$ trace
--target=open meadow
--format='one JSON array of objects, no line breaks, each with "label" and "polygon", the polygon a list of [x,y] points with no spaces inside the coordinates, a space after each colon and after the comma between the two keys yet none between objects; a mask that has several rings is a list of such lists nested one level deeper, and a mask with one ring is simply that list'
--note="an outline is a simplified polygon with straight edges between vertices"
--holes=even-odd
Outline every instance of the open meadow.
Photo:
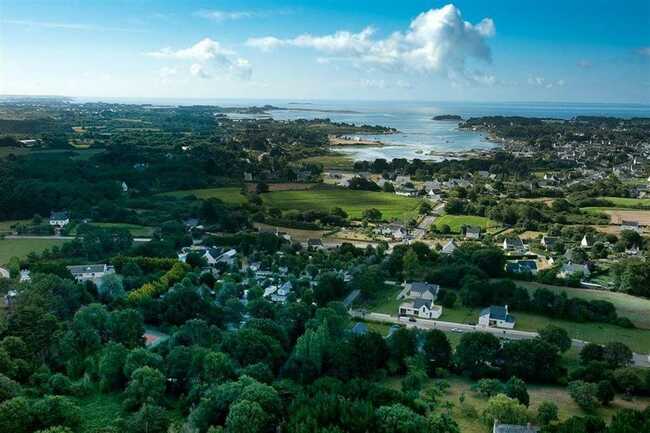
[{"label": "open meadow", "polygon": [[476,226],[480,227],[484,230],[495,226],[498,224],[488,218],[479,216],[469,215],[451,215],[447,214],[440,217],[435,220],[436,227],[440,230],[443,225],[448,225],[453,233],[459,233],[463,225],[470,226]]},{"label": "open meadow", "polygon": [[170,196],[180,198],[190,196],[194,196],[199,199],[205,199],[216,198],[222,200],[224,203],[229,204],[237,205],[245,203],[247,199],[244,195],[241,194],[241,187],[219,187],[215,188],[211,188],[187,190],[182,190],[163,193],[159,195]]},{"label": "open meadow", "polygon": [[591,213],[603,213],[609,215],[611,224],[620,224],[624,220],[638,221],[641,225],[650,226],[650,210],[638,210],[620,207],[586,207],[581,209],[584,211]]},{"label": "open meadow", "polygon": [[21,258],[26,257],[29,253],[34,252],[39,253],[46,249],[56,245],[60,246],[66,241],[51,239],[0,239],[0,265],[8,262],[10,258],[15,256]]},{"label": "open meadow", "polygon": [[375,208],[382,212],[383,219],[387,220],[396,218],[401,219],[416,217],[420,200],[388,193],[332,188],[320,188],[303,191],[279,191],[262,194],[262,199],[268,206],[286,210],[292,209],[301,211],[314,210],[328,211],[335,207],[341,207],[353,219],[360,219],[363,211],[370,208]]}]

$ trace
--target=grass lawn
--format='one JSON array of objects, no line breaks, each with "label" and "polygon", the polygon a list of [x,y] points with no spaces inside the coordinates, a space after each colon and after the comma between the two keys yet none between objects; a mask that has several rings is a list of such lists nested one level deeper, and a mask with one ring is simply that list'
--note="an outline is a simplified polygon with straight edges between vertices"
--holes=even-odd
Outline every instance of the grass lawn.
[{"label": "grass lawn", "polygon": [[627,208],[642,207],[650,207],[650,199],[646,199],[630,198],[619,197],[604,196],[598,198],[600,199],[607,200],[613,203],[617,207]]},{"label": "grass lawn", "polygon": [[444,225],[448,225],[453,233],[459,233],[463,225],[479,226],[484,230],[490,227],[494,227],[498,224],[485,217],[469,215],[443,215],[435,220],[435,226],[439,229]]},{"label": "grass lawn", "polygon": [[374,299],[368,300],[364,300],[362,304],[358,307],[374,312],[393,315],[393,316],[397,315],[399,306],[404,301],[395,299],[402,289],[402,286],[397,286],[387,285],[387,288],[380,292],[377,292]]},{"label": "grass lawn", "polygon": [[245,203],[247,199],[244,195],[241,194],[241,187],[220,187],[218,188],[212,188],[189,190],[183,190],[164,193],[160,194],[179,198],[193,195],[200,199],[216,198],[222,200],[224,203],[237,205]]},{"label": "grass lawn", "polygon": [[0,239],[0,264],[6,264],[10,258],[15,256],[21,258],[27,256],[30,252],[35,252],[39,253],[46,249],[56,245],[61,246],[65,241],[61,240],[45,239]]},{"label": "grass lawn", "polygon": [[[460,429],[463,433],[485,433],[492,430],[480,422],[479,418],[466,417],[460,408],[459,398],[461,394],[465,394],[465,403],[475,408],[479,416],[487,406],[488,399],[478,395],[470,389],[472,381],[457,376],[453,376],[445,380],[451,385],[442,400],[453,403],[452,416],[458,422]],[[565,420],[575,415],[582,416],[588,415],[572,400],[565,387],[546,385],[528,385],[530,400],[529,410],[531,415],[535,415],[540,404],[545,401],[553,401],[558,407],[560,420]],[[625,401],[619,397],[613,401],[610,406],[597,409],[595,414],[609,420],[617,410],[625,408],[634,408],[642,410],[650,403],[650,399],[638,397],[631,401]]]},{"label": "grass lawn", "polygon": [[132,236],[137,237],[151,237],[155,229],[156,228],[151,227],[133,224],[119,223],[108,223],[98,222],[88,224],[95,227],[105,228],[120,229],[128,229]]},{"label": "grass lawn", "polygon": [[[584,323],[575,322],[522,312],[514,311],[512,313],[516,318],[515,330],[530,331],[535,332],[549,324],[553,324],[565,328],[572,338],[603,344],[614,341],[622,342],[627,345],[635,352],[650,353],[650,330],[642,329],[628,329],[609,324],[588,322]],[[469,308],[457,305],[453,308],[444,308],[440,320],[463,323],[477,323],[480,309]]]},{"label": "grass lawn", "polygon": [[637,327],[646,329],[650,329],[650,299],[641,298],[629,295],[624,293],[608,291],[547,285],[534,282],[517,281],[516,284],[526,288],[531,292],[540,288],[544,288],[556,293],[564,292],[570,297],[575,297],[587,300],[603,300],[611,302],[615,307],[619,315],[628,318],[634,322]]},{"label": "grass lawn", "polygon": [[353,170],[353,160],[349,157],[345,155],[339,154],[334,154],[330,155],[327,155],[311,157],[300,160],[299,162],[304,163],[322,164],[324,169],[349,170]]},{"label": "grass lawn", "polygon": [[370,208],[375,208],[381,211],[383,219],[389,220],[395,218],[405,219],[415,217],[420,200],[388,193],[352,190],[340,188],[324,188],[301,191],[279,191],[262,194],[262,198],[268,206],[286,210],[294,209],[299,211],[316,210],[328,211],[335,207],[341,207],[353,219],[360,219],[363,211]]}]

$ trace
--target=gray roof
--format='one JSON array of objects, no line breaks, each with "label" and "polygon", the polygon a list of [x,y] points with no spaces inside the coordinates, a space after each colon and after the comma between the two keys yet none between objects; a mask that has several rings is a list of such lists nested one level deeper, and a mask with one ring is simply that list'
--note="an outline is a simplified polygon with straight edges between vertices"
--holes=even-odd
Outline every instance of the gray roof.
[{"label": "gray roof", "polygon": [[407,287],[410,291],[422,294],[428,290],[434,295],[438,293],[439,286],[432,284],[424,282],[413,282],[411,283],[407,283]]},{"label": "gray roof", "polygon": [[53,210],[50,215],[50,220],[62,220],[69,219],[69,215],[67,211],[54,212]]},{"label": "gray roof", "polygon": [[481,232],[481,227],[475,226],[468,226],[466,229],[466,233],[475,233],[480,234]]},{"label": "gray roof", "polygon": [[321,240],[319,239],[308,239],[307,244],[310,246],[321,246],[323,245]]},{"label": "gray roof", "polygon": [[105,264],[97,264],[95,265],[90,265],[68,266],[66,267],[71,274],[76,275],[74,274],[91,273],[96,273],[103,272],[107,269]]},{"label": "gray roof", "polygon": [[632,226],[637,227],[639,226],[639,222],[637,221],[633,221],[623,220],[621,223],[621,225],[626,226]]},{"label": "gray roof", "polygon": [[506,238],[505,240],[507,245],[510,247],[517,248],[523,248],[524,245],[522,240],[518,238]]},{"label": "gray roof", "polygon": [[415,299],[413,302],[413,307],[417,309],[422,308],[420,307],[425,306],[429,309],[433,308],[432,307],[432,301],[423,299]]},{"label": "gray roof", "polygon": [[494,433],[536,433],[539,431],[539,427],[534,426],[530,425],[525,425],[503,424],[495,424],[494,429]]},{"label": "gray roof", "polygon": [[482,316],[489,314],[489,318],[496,320],[501,320],[509,322],[514,322],[514,317],[508,314],[506,306],[491,306],[482,310],[480,314]]}]

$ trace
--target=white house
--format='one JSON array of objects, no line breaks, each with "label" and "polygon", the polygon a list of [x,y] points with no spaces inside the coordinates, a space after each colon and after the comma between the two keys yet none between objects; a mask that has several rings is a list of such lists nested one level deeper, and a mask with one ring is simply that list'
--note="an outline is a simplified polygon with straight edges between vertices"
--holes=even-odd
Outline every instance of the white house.
[{"label": "white house", "polygon": [[442,307],[433,304],[432,300],[420,299],[415,299],[411,301],[402,303],[399,308],[399,315],[404,316],[410,316],[428,319],[436,319],[440,317],[442,313]]},{"label": "white house", "polygon": [[287,299],[289,295],[293,289],[291,282],[287,281],[280,286],[277,290],[270,295],[270,301],[278,303],[286,303]]},{"label": "white house", "polygon": [[591,243],[590,240],[586,234],[585,234],[582,239],[580,244],[582,248],[587,248],[591,247]]},{"label": "white house", "polygon": [[237,252],[235,249],[224,250],[224,248],[195,246],[193,247],[184,247],[178,255],[179,260],[185,263],[189,254],[194,253],[199,254],[204,259],[205,259],[208,265],[214,265],[218,263],[224,263],[228,265],[234,264]]},{"label": "white house", "polygon": [[468,239],[479,240],[481,236],[481,228],[476,226],[470,226],[466,228],[465,233],[465,238]]},{"label": "white house", "polygon": [[436,299],[440,286],[436,284],[432,284],[424,282],[412,282],[408,283],[404,283],[404,288],[398,296],[401,299],[423,299],[433,301]]},{"label": "white house", "polygon": [[621,230],[628,230],[635,231],[639,233],[641,231],[639,222],[637,221],[633,221],[623,220],[621,223]]},{"label": "white house", "polygon": [[481,311],[479,316],[478,325],[484,327],[493,327],[510,329],[514,328],[516,321],[514,317],[508,313],[508,305],[503,306],[491,306],[486,308]]},{"label": "white house", "polygon": [[447,242],[442,248],[441,253],[444,254],[452,254],[458,247],[456,244],[453,239]]},{"label": "white house", "polygon": [[69,266],[66,267],[75,279],[80,282],[89,281],[97,282],[103,277],[107,275],[115,273],[114,267],[106,264],[97,264],[95,265],[91,265]]},{"label": "white house", "polygon": [[49,220],[49,223],[51,226],[62,227],[70,223],[68,212],[64,211],[60,211],[62,212],[51,212]]},{"label": "white house", "polygon": [[590,272],[589,267],[585,264],[576,264],[569,262],[563,266],[557,276],[561,278],[566,278],[578,273],[582,273],[583,277],[587,278],[590,276]]},{"label": "white house", "polygon": [[519,238],[505,238],[502,245],[502,249],[507,252],[512,252],[521,253],[525,252],[525,247],[523,241]]},{"label": "white house", "polygon": [[551,250],[555,248],[558,243],[558,239],[556,237],[546,236],[547,235],[543,236],[540,243],[543,246],[548,250]]},{"label": "white house", "polygon": [[408,232],[404,225],[397,223],[392,223],[384,226],[380,229],[380,233],[384,236],[388,236],[396,240],[401,240],[405,238],[408,234]]}]

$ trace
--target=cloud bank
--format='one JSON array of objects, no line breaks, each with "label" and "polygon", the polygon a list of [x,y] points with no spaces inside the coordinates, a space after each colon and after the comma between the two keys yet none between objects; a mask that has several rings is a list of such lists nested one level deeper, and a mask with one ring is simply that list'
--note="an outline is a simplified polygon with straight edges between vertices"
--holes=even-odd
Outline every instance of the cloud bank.
[{"label": "cloud bank", "polygon": [[248,60],[238,56],[236,52],[225,48],[218,42],[209,38],[205,38],[192,46],[184,49],[174,50],[168,47],[156,51],[145,53],[151,57],[163,59],[187,60],[193,62],[190,68],[190,72],[192,76],[203,78],[210,78],[216,75],[225,73],[243,79],[249,79],[252,74],[252,68]]},{"label": "cloud bank", "polygon": [[495,35],[495,25],[491,18],[486,18],[475,24],[463,20],[460,10],[451,3],[441,8],[430,10],[422,13],[412,20],[407,30],[395,32],[383,39],[375,37],[376,31],[373,27],[367,27],[357,33],[342,30],[332,34],[318,36],[310,34],[304,34],[291,38],[284,39],[273,36],[250,38],[246,44],[264,51],[269,51],[284,47],[295,47],[312,49],[322,54],[320,59],[325,59],[330,56],[376,67],[389,71],[415,71],[429,73],[442,73],[454,80],[478,81],[482,74],[468,71],[467,66],[468,60],[472,59],[487,63],[492,61],[491,51],[487,41]]}]

